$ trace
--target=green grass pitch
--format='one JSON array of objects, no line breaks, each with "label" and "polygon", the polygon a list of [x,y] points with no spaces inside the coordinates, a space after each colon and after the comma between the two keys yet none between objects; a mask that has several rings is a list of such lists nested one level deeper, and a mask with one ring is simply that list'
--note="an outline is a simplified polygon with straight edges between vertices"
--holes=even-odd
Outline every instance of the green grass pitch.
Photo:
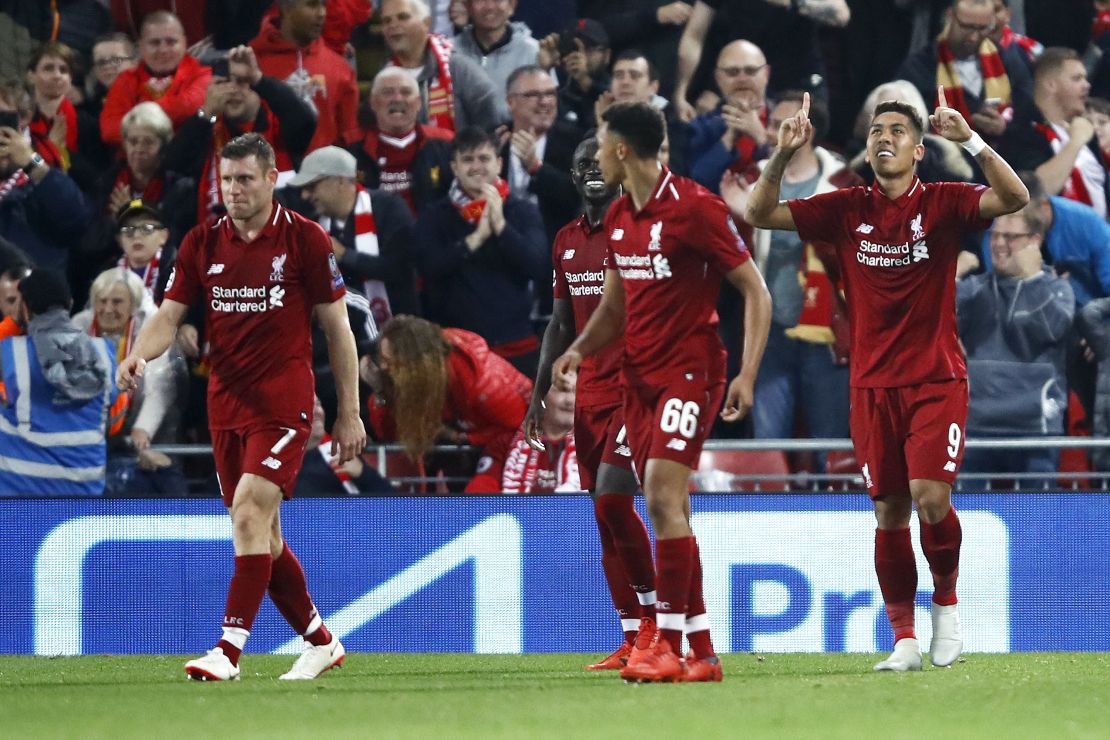
[{"label": "green grass pitch", "polygon": [[313,682],[291,684],[275,679],[291,665],[291,657],[244,655],[242,681],[227,684],[186,682],[180,656],[0,657],[0,738],[202,738],[631,738],[638,740],[673,738],[917,738],[1110,738],[1110,655],[1098,653],[1027,654],[967,656],[950,669],[929,669],[913,674],[873,674],[870,669],[878,656],[855,654],[723,655],[725,679],[721,684],[675,685],[625,685],[612,672],[590,673],[580,669],[590,656],[569,654],[504,656],[404,654],[349,654],[345,666]]}]

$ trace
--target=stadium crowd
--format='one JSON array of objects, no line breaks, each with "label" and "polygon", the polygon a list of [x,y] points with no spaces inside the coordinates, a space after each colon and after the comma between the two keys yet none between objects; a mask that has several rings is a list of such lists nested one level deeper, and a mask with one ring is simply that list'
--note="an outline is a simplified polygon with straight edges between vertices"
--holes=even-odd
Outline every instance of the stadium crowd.
[{"label": "stadium crowd", "polygon": [[[662,153],[670,168],[722,196],[774,297],[772,325],[749,424],[718,428],[718,436],[847,438],[849,383],[843,284],[829,246],[786,231],[752,229],[743,219],[752,186],[773,149],[781,122],[797,113],[808,91],[816,137],[794,155],[782,180],[782,198],[800,198],[874,180],[863,150],[867,124],[876,104],[900,98],[928,118],[940,89],[974,129],[1021,173],[1032,202],[966,244],[958,274],[958,325],[969,362],[972,436],[1109,434],[1110,200],[1110,3],[1103,0],[479,0],[195,0],[26,0],[0,8],[0,338],[23,334],[20,282],[40,270],[64,275],[72,294],[75,326],[110,343],[120,361],[172,281],[175,249],[189,230],[223,217],[219,153],[231,138],[255,131],[276,151],[279,202],[325,228],[349,292],[348,311],[359,348],[364,417],[375,440],[402,442],[422,474],[442,468],[427,455],[436,442],[474,443],[481,457],[468,490],[564,490],[578,486],[568,426],[552,419],[553,455],[529,454],[521,430],[552,305],[552,248],[557,232],[580,215],[582,203],[573,173],[575,150],[614,102],[648,102],[663,112],[669,129]],[[181,461],[151,449],[161,443],[208,441],[205,396],[208,371],[203,311],[198,306],[136,392],[118,395],[107,413],[108,491],[119,494],[178,493],[188,488]],[[389,487],[362,464],[329,467],[324,449],[337,404],[323,339],[317,337],[314,361],[319,418],[307,453],[319,489],[379,491]],[[986,182],[974,158],[943,137],[926,133],[921,180]],[[1020,473],[1085,469],[1088,460],[1041,449],[1030,455],[967,455],[966,470]],[[740,364],[741,295],[726,285],[718,307],[732,377]],[[819,456],[791,462],[821,472],[834,464]],[[432,397],[443,413],[426,413]]]}]

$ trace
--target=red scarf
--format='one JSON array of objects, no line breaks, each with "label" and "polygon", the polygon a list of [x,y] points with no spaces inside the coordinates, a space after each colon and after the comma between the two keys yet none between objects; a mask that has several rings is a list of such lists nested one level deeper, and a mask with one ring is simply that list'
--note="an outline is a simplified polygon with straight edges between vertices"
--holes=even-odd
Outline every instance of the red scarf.
[{"label": "red scarf", "polygon": [[159,249],[148,264],[144,267],[138,268],[131,267],[126,256],[122,256],[117,264],[120,269],[130,269],[143,280],[144,287],[152,291],[158,280],[159,272],[159,266],[162,250]]},{"label": "red scarf", "polygon": [[[150,179],[141,191],[136,189],[130,168],[125,165],[120,170],[113,185],[113,190],[120,185],[127,187],[130,200],[140,199],[147,204],[156,204],[160,201],[164,186],[164,179],[161,174],[157,174]],[[115,218],[116,213],[108,213],[110,217]]]},{"label": "red scarf", "polygon": [[1091,33],[1091,39],[1097,41],[1110,30],[1110,11],[1102,11],[1097,14],[1092,26]]},{"label": "red scarf", "polygon": [[[359,253],[377,257],[381,255],[376,229],[376,223],[372,208],[370,192],[361,185],[356,185],[356,199],[352,215],[354,220],[354,248]],[[371,312],[377,326],[382,327],[392,316],[391,308],[385,284],[379,279],[364,280],[364,294],[370,304]],[[324,216],[318,220],[322,227],[331,234],[334,223],[330,217]]]},{"label": "red scarf", "polygon": [[[486,199],[473,199],[464,192],[456,179],[452,183],[449,193],[449,197],[463,219],[469,224],[476,225],[481,217],[486,205]],[[494,184],[503,199],[508,197],[510,191],[508,183],[499,176]]]},{"label": "red scarf", "polygon": [[1043,45],[1039,42],[1032,38],[1024,35],[1015,33],[1009,25],[1004,27],[999,43],[999,48],[1004,49],[1012,45],[1017,45],[1023,51],[1030,61],[1034,61],[1040,56],[1044,49]]},{"label": "red scarf", "polygon": [[353,495],[357,495],[361,492],[353,482],[351,476],[341,467],[333,463],[333,457],[331,453],[331,435],[325,434],[317,446],[317,450],[325,462],[336,476],[346,493]]},{"label": "red scarf", "polygon": [[[436,65],[436,75],[429,81],[427,107],[428,122],[432,125],[452,131],[456,131],[454,106],[453,83],[449,67],[449,60],[453,50],[453,45],[450,39],[440,34],[430,33],[428,37],[428,45],[433,55]],[[399,58],[393,55],[390,63],[395,66],[401,66]]]},{"label": "red scarf", "polygon": [[[997,48],[990,39],[983,39],[978,52],[983,78],[983,100],[996,99],[1000,101],[997,110],[1008,122],[1013,116],[1012,93],[1009,79]],[[956,60],[947,41],[947,30],[938,39],[936,44],[937,64],[936,83],[943,87],[948,105],[959,112],[973,129],[972,114],[968,107],[963,87],[955,67]],[[937,98],[933,103],[940,103]]]},{"label": "red scarf", "polygon": [[[760,147],[754,139],[745,133],[736,137],[734,149],[740,156],[728,167],[729,171],[741,174],[756,163],[756,154]],[[759,120],[766,127],[769,111],[765,104],[759,111]]]},{"label": "red scarf", "polygon": [[[68,171],[70,164],[70,153],[78,150],[78,133],[77,112],[72,102],[67,98],[63,97],[54,118],[47,118],[40,112],[36,112],[29,126],[31,136],[37,152],[52,166]],[[50,133],[57,116],[62,116],[66,123],[66,140],[65,147],[59,148],[50,138]],[[41,142],[48,142],[50,147],[42,147]]]},{"label": "red scarf", "polygon": [[12,192],[17,189],[22,187],[30,182],[29,177],[23,169],[18,169],[8,178],[4,182],[0,183],[0,201],[2,201]]},{"label": "red scarf", "polygon": [[[1094,206],[1086,183],[1083,178],[1080,169],[1076,166],[1072,170],[1060,193],[1062,197],[1083,203],[1089,206]],[[1034,123],[1034,127],[1045,136],[1055,154],[1062,148],[1063,144],[1054,128],[1050,125],[1045,123]]]}]

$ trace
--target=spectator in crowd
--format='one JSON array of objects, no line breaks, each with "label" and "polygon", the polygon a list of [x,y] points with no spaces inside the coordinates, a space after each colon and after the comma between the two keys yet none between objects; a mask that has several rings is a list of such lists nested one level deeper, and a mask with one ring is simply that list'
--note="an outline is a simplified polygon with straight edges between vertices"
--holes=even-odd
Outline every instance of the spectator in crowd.
[{"label": "spectator in crowd", "polygon": [[63,276],[51,270],[37,269],[18,283],[21,300],[19,323],[26,335],[0,340],[0,374],[8,400],[0,408],[4,423],[0,428],[0,495],[101,495],[104,490],[106,454],[104,419],[107,408],[115,400],[114,361],[107,341],[92,338],[75,326],[68,313],[73,302]]},{"label": "spectator in crowd", "polygon": [[436,443],[447,442],[471,444],[481,448],[512,437],[523,422],[531,390],[531,382],[502,358],[496,355],[480,337],[464,330],[444,328],[426,320],[410,316],[397,316],[383,328],[376,361],[367,354],[360,363],[360,375],[375,392],[370,401],[370,420],[376,438],[382,441],[399,441],[410,458],[419,463]]},{"label": "spectator in crowd", "polygon": [[102,171],[110,166],[115,153],[114,148],[105,144],[101,138],[99,122],[105,99],[111,86],[121,72],[135,68],[137,64],[134,44],[130,37],[121,32],[113,32],[98,38],[91,49],[91,71],[86,75],[81,103],[77,105],[78,123],[78,147],[94,171]]},{"label": "spectator in crowd", "polygon": [[[509,22],[516,9],[517,0],[466,0],[470,23],[453,40],[456,52],[472,59],[480,65],[489,78],[495,90],[505,90],[510,75],[516,68],[537,63],[539,46],[527,25],[520,22]],[[498,119],[502,121],[509,119],[509,110],[504,99],[498,98]]]},{"label": "spectator in crowd", "polygon": [[[1091,208],[1075,201],[1058,196],[1048,196],[1035,173],[1024,171],[1019,173],[1030,194],[1029,208],[1040,210],[1045,228],[1040,244],[1044,261],[1054,267],[1057,273],[1068,278],[1077,305],[1080,309],[1091,300],[1110,296],[1110,225]],[[991,230],[983,236],[982,255],[986,270],[992,270]]]},{"label": "spectator in crowd", "polygon": [[142,19],[139,40],[140,65],[120,72],[110,88],[100,115],[100,127],[102,140],[111,145],[120,145],[122,138],[121,126],[123,117],[139,102],[153,101],[162,107],[176,128],[196,113],[204,100],[206,89],[211,77],[211,70],[187,54],[185,34],[182,24],[174,13],[166,11],[155,11]]},{"label": "spectator in crowd", "polygon": [[691,94],[702,92],[694,74],[707,65],[703,59],[712,60],[721,48],[738,39],[744,39],[772,55],[766,61],[775,71],[775,84],[780,89],[805,89],[824,96],[824,64],[817,35],[817,25],[844,27],[852,16],[846,0],[805,0],[801,2],[790,2],[759,0],[697,0],[685,27],[679,44],[674,99],[682,119],[690,122],[698,113],[710,112],[720,101],[710,90],[700,94],[696,108],[690,104]]},{"label": "spectator in crowd", "polygon": [[509,360],[518,370],[533,378],[538,360],[538,341],[529,318],[535,297],[534,285],[550,281],[549,249],[539,209],[525,198],[511,193],[506,182],[497,175],[503,169],[495,138],[479,128],[468,128],[457,134],[452,169],[455,176],[448,196],[432,203],[419,215],[413,237],[417,267],[424,280],[425,316],[443,325],[465,329],[481,336],[494,352]]},{"label": "spectator in crowd", "polygon": [[416,294],[415,275],[409,248],[413,218],[403,200],[394,194],[378,190],[368,190],[356,181],[356,159],[350,152],[330,145],[308,155],[290,185],[301,190],[304,200],[311,204],[317,220],[329,234],[338,264],[349,289],[359,291],[369,302],[376,326],[383,326],[395,313],[415,314],[419,312]]},{"label": "spectator in crowd", "polygon": [[29,128],[35,149],[50,165],[68,172],[73,162],[73,155],[79,151],[77,110],[68,96],[72,86],[72,76],[75,63],[75,54],[70,48],[58,42],[48,42],[39,46],[29,64],[27,76],[32,93],[34,112]]},{"label": "spectator in crowd", "polygon": [[659,87],[662,94],[669,97],[673,93],[675,50],[678,46],[682,31],[692,12],[692,3],[681,0],[653,0],[649,3],[638,0],[589,0],[579,3],[583,16],[599,21],[609,37],[613,54],[618,57],[622,52],[632,49],[642,50],[651,67],[660,72]]},{"label": "spectator in crowd", "polygon": [[579,214],[580,204],[570,173],[574,151],[581,138],[581,131],[571,124],[556,121],[557,106],[556,102],[557,88],[551,77],[535,64],[517,68],[509,78],[506,97],[512,116],[507,140],[501,149],[502,177],[509,183],[510,191],[530,201],[540,209],[549,244],[560,228]]},{"label": "spectator in crowd", "polygon": [[[6,240],[0,238],[0,341],[9,337],[23,335],[23,330],[18,323],[21,301],[18,285],[20,281],[31,273],[31,265],[22,251]],[[0,377],[0,404],[6,403],[6,395],[2,377]]]},{"label": "spectator in crowd", "polygon": [[[328,48],[342,57],[349,58],[353,50],[350,44],[352,34],[356,28],[368,22],[373,12],[373,3],[369,0],[313,0],[313,5],[326,6],[326,17],[324,21],[321,37]],[[263,24],[272,16],[276,16],[279,11],[276,4],[271,6],[264,19]],[[255,1],[255,5],[261,4]]]},{"label": "spectator in crowd", "polygon": [[113,29],[113,20],[104,0],[53,0],[50,4],[55,13],[53,20],[56,25],[51,28],[52,32],[48,39],[64,44],[74,51],[78,59],[88,59],[97,38]]},{"label": "spectator in crowd", "polygon": [[1103,162],[1110,163],[1110,100],[1095,97],[1091,97],[1087,99],[1086,118],[1090,121],[1095,132]]},{"label": "spectator in crowd", "polygon": [[611,57],[608,34],[600,23],[592,19],[581,18],[559,36],[561,64],[566,81],[559,91],[560,116],[584,130],[595,128],[597,124],[595,106],[600,96],[610,88],[609,66]]},{"label": "spectator in crowd", "polygon": [[294,491],[295,497],[312,496],[337,496],[367,494],[388,494],[394,492],[393,488],[372,465],[368,464],[361,454],[342,464],[338,464],[338,459],[331,451],[331,437],[326,433],[324,409],[320,399],[315,397],[311,429],[305,447],[304,458]]},{"label": "spectator in crowd", "polygon": [[278,0],[279,16],[265,20],[258,36],[249,43],[257,55],[257,60],[263,74],[282,81],[315,110],[317,118],[315,132],[308,147],[308,151],[327,145],[350,143],[358,139],[358,89],[354,72],[345,59],[327,46],[322,37],[327,12],[325,3],[315,0]]},{"label": "spectator in crowd", "polygon": [[[969,437],[1061,435],[1064,431],[1064,415],[1067,405],[1066,355],[1075,309],[1075,299],[1068,281],[1042,262],[1041,248],[1047,225],[1042,208],[1032,204],[1020,212],[995,218],[990,238],[993,270],[961,279],[957,284],[957,312],[960,337],[966,353],[970,400],[966,430]],[[1042,446],[1022,449],[966,449],[963,465],[964,472],[1056,473],[1059,448]]]},{"label": "spectator in crowd", "polygon": [[[848,436],[849,378],[846,350],[849,339],[836,268],[827,273],[825,268],[836,264],[835,254],[824,245],[804,242],[796,232],[758,229],[754,233],[753,253],[773,298],[772,321],[766,349],[755,385],[753,420],[755,438],[778,439],[795,437],[795,419],[802,418],[810,436],[819,438],[844,438]],[[787,201],[860,184],[860,180],[840,157],[815,143],[824,140],[829,124],[828,110],[820,100],[813,100],[808,114],[815,132],[791,158],[783,175],[780,198]],[[797,114],[802,106],[802,91],[784,91],[773,106],[766,131],[773,145],[783,121]],[[720,192],[736,219],[744,217],[749,184],[738,174],[725,173]],[[825,469],[825,454],[818,454],[818,468]]]},{"label": "spectator in crowd", "polygon": [[989,36],[991,40],[999,50],[1004,50],[1013,46],[1020,50],[1030,67],[1044,51],[1044,46],[1031,37],[1015,32],[1010,24],[1012,20],[1012,10],[1010,6],[1010,0],[993,0],[994,12],[994,26]]},{"label": "spectator in crowd", "polygon": [[228,53],[226,67],[217,62],[215,69],[219,73],[209,82],[204,103],[197,114],[184,124],[167,151],[167,165],[173,169],[187,174],[197,182],[197,196],[194,206],[195,222],[213,223],[225,213],[219,178],[220,151],[227,142],[244,133],[255,132],[267,140],[275,151],[279,187],[288,181],[309,147],[315,131],[316,120],[309,105],[286,84],[271,76],[264,75],[253,48],[241,45]]},{"label": "spectator in crowd", "polygon": [[1021,48],[1013,45],[1000,50],[990,38],[995,25],[993,0],[953,0],[945,15],[945,27],[935,43],[907,57],[896,75],[915,84],[926,103],[936,101],[938,87],[944,87],[946,102],[963,116],[972,128],[990,141],[997,141],[1005,132],[1015,113],[1021,114],[1030,102],[1032,84],[1026,59]]},{"label": "spectator in crowd", "polygon": [[[923,121],[928,120],[929,113],[921,95],[911,83],[905,80],[896,80],[879,85],[869,93],[858,113],[853,130],[853,139],[850,145],[850,151],[859,150],[849,164],[868,184],[874,181],[874,173],[867,159],[865,146],[868,128],[876,106],[883,102],[900,100],[914,107]],[[962,151],[956,144],[930,131],[923,132],[924,155],[917,165],[916,174],[922,182],[972,181],[975,174],[970,163],[964,157]]]},{"label": "spectator in crowd", "polygon": [[[184,359],[177,347],[172,345],[167,352],[148,363],[140,383],[134,391],[120,394],[110,408],[107,431],[108,445],[107,492],[114,495],[135,494],[143,495],[160,494],[181,496],[187,494],[187,485],[181,470],[163,453],[151,449],[152,444],[174,442],[178,415],[179,391],[185,383],[186,368]],[[109,339],[117,362],[126,357],[142,325],[156,310],[156,305],[142,278],[130,270],[113,267],[99,274],[91,285],[89,307],[74,317],[73,323],[91,336]]]},{"label": "spectator in crowd", "polygon": [[179,2],[175,0],[108,0],[116,27],[133,37],[140,37],[143,31],[142,27],[148,16],[159,11],[179,13],[179,22],[182,26],[186,45],[196,44],[206,36],[206,22],[210,5],[223,6],[236,4],[227,2],[210,3],[206,0],[189,0],[189,2]]},{"label": "spectator in crowd", "polygon": [[23,133],[29,125],[33,114],[31,99],[25,87],[18,80],[0,80],[0,146],[0,235],[23,249],[36,267],[65,271],[70,251],[79,240],[89,218],[89,209],[85,198],[75,182],[59,168],[50,166],[33,148],[29,138]]},{"label": "spectator in crowd", "polygon": [[403,69],[417,80],[422,104],[419,121],[455,132],[470,125],[492,130],[499,122],[499,92],[478,64],[455,49],[447,38],[430,32],[431,20],[428,7],[424,0],[384,0],[381,7],[381,21],[386,44],[391,54],[389,64]]},{"label": "spectator in crowd", "polygon": [[[121,208],[114,221],[118,225],[117,240],[121,255],[114,266],[118,269],[134,273],[154,305],[160,304],[173,266],[177,243],[169,243],[169,231],[157,207],[140,199],[135,199]],[[95,306],[95,295],[91,301]]]},{"label": "spectator in crowd", "polygon": [[451,143],[454,132],[416,121],[422,106],[419,85],[410,75],[395,67],[386,67],[374,77],[370,94],[370,104],[373,114],[373,121],[360,140],[350,148],[357,160],[360,181],[367,187],[397,194],[403,198],[414,215],[431,201],[446,194],[450,181]]},{"label": "spectator in crowd", "polygon": [[761,49],[750,41],[738,40],[724,47],[718,57],[715,80],[723,102],[713,111],[703,114],[690,123],[690,146],[691,177],[716,193],[724,171],[743,172],[766,156],[768,104],[766,96],[771,70]]},{"label": "spectator in crowd", "polygon": [[[1077,312],[1076,328],[1097,361],[1097,377],[1093,409],[1090,415],[1092,435],[1103,438],[1110,437],[1110,297],[1091,300]],[[1110,471],[1110,448],[1094,448],[1088,452],[1092,465],[1099,471]]]},{"label": "spectator in crowd", "polygon": [[529,444],[523,429],[517,429],[510,439],[503,437],[485,447],[477,467],[477,473],[466,486],[467,493],[562,493],[583,491],[578,465],[573,431],[574,421],[575,393],[551,387],[544,398],[545,410],[540,431],[543,449],[536,449]]},{"label": "spectator in crowd", "polygon": [[1073,50],[1056,47],[1046,49],[1034,66],[1035,89],[1034,94],[1035,108],[1013,122],[999,146],[999,153],[1019,169],[1035,170],[1046,192],[1053,195],[1058,194],[1093,207],[1104,219],[1107,215],[1107,194],[1110,183],[1093,126],[1085,116],[1087,99],[1090,88],[1082,60]]}]

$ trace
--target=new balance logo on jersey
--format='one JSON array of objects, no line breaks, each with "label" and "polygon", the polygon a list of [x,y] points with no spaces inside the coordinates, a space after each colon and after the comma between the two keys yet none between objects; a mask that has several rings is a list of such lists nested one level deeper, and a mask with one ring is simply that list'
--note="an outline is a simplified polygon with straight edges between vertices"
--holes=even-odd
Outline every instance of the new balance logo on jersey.
[{"label": "new balance logo on jersey", "polygon": [[214,263],[208,268],[207,275],[216,275],[221,274],[224,270],[226,266],[222,263]]},{"label": "new balance logo on jersey", "polygon": [[954,461],[949,461],[945,463],[945,464],[943,469],[947,472],[954,473],[956,472],[956,465]]},{"label": "new balance logo on jersey", "polygon": [[621,228],[615,228],[611,233],[610,239],[613,241],[619,241],[623,239],[624,234],[624,230]]},{"label": "new balance logo on jersey", "polygon": [[575,249],[566,249],[563,255],[563,259],[568,260],[572,259],[575,254]]},{"label": "new balance logo on jersey", "polygon": [[650,251],[661,251],[661,234],[664,222],[660,221],[653,224],[650,229],[650,239],[647,248]]},{"label": "new balance logo on jersey", "polygon": [[914,244],[912,248],[912,254],[913,262],[919,262],[923,260],[929,259],[929,254],[927,245],[923,240]]},{"label": "new balance logo on jersey", "polygon": [[661,254],[656,254],[652,260],[652,265],[657,279],[670,278],[672,275],[668,260]]},{"label": "new balance logo on jersey", "polygon": [[922,227],[922,214],[918,213],[910,222],[911,234],[911,241],[919,241],[925,238],[925,233]]},{"label": "new balance logo on jersey", "polygon": [[273,285],[269,292],[269,303],[270,307],[284,307],[283,300],[286,291],[279,285]]},{"label": "new balance logo on jersey", "polygon": [[270,280],[276,282],[281,282],[284,278],[284,266],[287,259],[287,254],[283,254],[279,256],[275,256],[272,260],[272,271],[270,275]]},{"label": "new balance logo on jersey", "polygon": [[680,452],[685,450],[687,446],[687,441],[682,439],[673,438],[664,446],[668,449],[672,449]]},{"label": "new balance logo on jersey", "polygon": [[866,223],[862,223],[857,227],[856,231],[863,234],[868,235],[872,233],[875,228],[871,225]]},{"label": "new balance logo on jersey", "polygon": [[266,457],[260,464],[274,470],[280,469],[282,462],[271,456]]},{"label": "new balance logo on jersey", "polygon": [[626,458],[631,458],[631,452],[629,446],[624,444],[618,444],[614,451],[616,454]]}]

